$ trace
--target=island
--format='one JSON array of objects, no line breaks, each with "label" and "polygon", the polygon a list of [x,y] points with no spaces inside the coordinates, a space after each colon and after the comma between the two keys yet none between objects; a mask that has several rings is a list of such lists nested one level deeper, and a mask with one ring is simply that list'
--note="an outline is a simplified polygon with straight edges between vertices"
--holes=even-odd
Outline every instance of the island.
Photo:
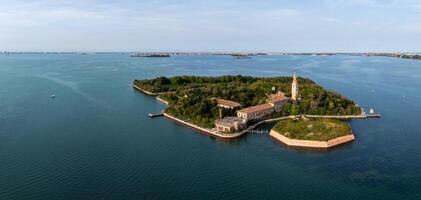
[{"label": "island", "polygon": [[399,58],[410,59],[421,60],[421,54],[419,53],[367,53],[364,55],[369,56],[379,56],[392,57]]},{"label": "island", "polygon": [[[286,141],[276,137],[275,131],[284,137],[297,136],[290,131],[286,131],[278,128],[287,124],[295,124],[299,127],[308,127],[299,123],[290,121],[303,118],[308,119],[305,123],[315,123],[309,125],[320,129],[321,124],[329,123],[323,127],[329,127],[326,133],[304,132],[309,130],[304,130],[302,134],[313,134],[312,137],[303,137],[291,138],[297,140],[308,140],[327,141],[344,136],[344,134],[332,134],[332,129],[338,129],[342,126],[330,126],[334,124],[342,124],[353,118],[365,118],[378,116],[372,113],[367,115],[361,107],[351,100],[336,92],[329,91],[307,78],[299,77],[295,74],[291,77],[256,77],[236,75],[229,75],[217,77],[184,76],[164,77],[133,81],[133,87],[148,95],[154,96],[167,105],[162,115],[198,130],[220,138],[233,138],[240,137],[262,123],[281,121],[274,127],[272,136],[282,142]],[[344,131],[351,135],[352,131]],[[339,119],[344,120],[339,123]]]}]

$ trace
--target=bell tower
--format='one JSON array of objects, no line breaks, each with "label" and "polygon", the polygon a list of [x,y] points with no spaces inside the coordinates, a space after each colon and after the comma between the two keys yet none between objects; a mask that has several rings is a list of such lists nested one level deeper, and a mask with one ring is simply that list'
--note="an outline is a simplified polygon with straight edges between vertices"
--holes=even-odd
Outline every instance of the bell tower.
[{"label": "bell tower", "polygon": [[291,88],[291,98],[293,101],[297,101],[298,97],[298,85],[297,78],[295,72],[294,72],[293,76],[293,80]]}]

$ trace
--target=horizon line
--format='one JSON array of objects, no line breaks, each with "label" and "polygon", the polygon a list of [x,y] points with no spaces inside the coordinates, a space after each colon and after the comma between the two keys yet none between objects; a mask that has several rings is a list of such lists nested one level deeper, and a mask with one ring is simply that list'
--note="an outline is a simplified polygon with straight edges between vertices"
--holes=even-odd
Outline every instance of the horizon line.
[{"label": "horizon line", "polygon": [[79,50],[71,51],[43,51],[39,50],[33,51],[10,51],[6,50],[4,51],[0,51],[0,54],[9,53],[221,53],[225,54],[238,53],[252,53],[257,54],[255,53],[277,54],[351,54],[374,53],[421,53],[421,51],[83,51]]}]

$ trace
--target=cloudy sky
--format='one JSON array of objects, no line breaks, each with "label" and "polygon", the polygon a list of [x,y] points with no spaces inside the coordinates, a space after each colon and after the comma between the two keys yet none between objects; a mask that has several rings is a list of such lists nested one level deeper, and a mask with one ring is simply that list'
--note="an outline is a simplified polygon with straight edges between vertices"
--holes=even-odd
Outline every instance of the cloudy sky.
[{"label": "cloudy sky", "polygon": [[81,0],[45,0],[41,1],[19,0],[10,1],[0,0],[0,51],[259,51],[282,52],[313,52],[317,51],[332,52],[398,51],[421,52],[421,0],[260,0],[214,0],[210,1],[194,0],[121,0],[117,1]]}]

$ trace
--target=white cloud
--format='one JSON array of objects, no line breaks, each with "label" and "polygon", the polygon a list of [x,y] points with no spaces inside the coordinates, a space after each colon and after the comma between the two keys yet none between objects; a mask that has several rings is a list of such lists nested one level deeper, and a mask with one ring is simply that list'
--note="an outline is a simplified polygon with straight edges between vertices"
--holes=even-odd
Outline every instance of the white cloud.
[{"label": "white cloud", "polygon": [[65,7],[56,7],[52,8],[40,7],[38,5],[30,4],[25,4],[21,5],[14,5],[6,6],[4,5],[0,6],[0,24],[3,26],[24,27],[29,26],[34,26],[47,25],[54,22],[66,20],[68,21],[81,20],[94,20],[103,19],[109,17],[107,13],[100,11],[80,9],[81,8]]},{"label": "white cloud", "polygon": [[109,17],[104,13],[103,13],[96,11],[90,11],[78,9],[70,8],[62,8],[58,9],[50,10],[40,13],[43,17],[50,18],[57,20],[65,20],[84,19],[101,19]]},{"label": "white cloud", "polygon": [[272,17],[283,17],[296,16],[302,14],[302,11],[301,11],[294,9],[272,9],[274,10],[265,11],[266,15]]},{"label": "white cloud", "polygon": [[327,22],[335,23],[342,22],[342,20],[337,18],[329,17],[322,17],[321,20]]},{"label": "white cloud", "polygon": [[421,34],[421,23],[413,23],[411,24],[406,24],[400,25],[398,29],[395,29],[404,33],[416,33]]},{"label": "white cloud", "polygon": [[325,0],[325,4],[330,7],[335,8],[347,8],[352,7],[371,8],[378,8],[391,6],[400,5],[397,1],[393,0]]},{"label": "white cloud", "polygon": [[374,0],[347,0],[346,2],[350,3],[348,4],[361,5],[377,6],[380,5],[378,4],[380,3]]}]

